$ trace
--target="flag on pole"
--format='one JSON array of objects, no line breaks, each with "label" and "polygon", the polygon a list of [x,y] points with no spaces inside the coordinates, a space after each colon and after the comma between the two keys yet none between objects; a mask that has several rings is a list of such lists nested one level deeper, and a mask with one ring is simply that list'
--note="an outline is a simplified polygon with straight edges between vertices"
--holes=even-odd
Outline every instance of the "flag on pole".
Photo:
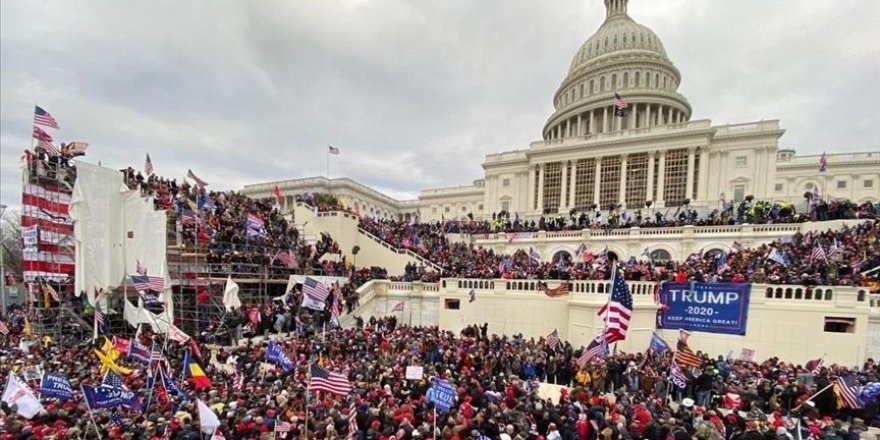
[{"label": "flag on pole", "polygon": [[666,342],[656,331],[652,333],[652,337],[650,343],[650,348],[653,352],[658,353],[662,353],[669,350],[670,348],[667,342]]},{"label": "flag on pole", "polygon": [[615,116],[625,116],[626,110],[629,106],[628,102],[621,97],[617,92],[615,92],[613,101],[615,109]]},{"label": "flag on pole", "polygon": [[329,289],[322,283],[316,279],[311,277],[306,277],[303,283],[303,294],[319,302],[325,302],[329,294]]},{"label": "flag on pole", "polygon": [[392,309],[391,311],[394,312],[402,312],[404,309],[405,305],[404,301],[399,301]]},{"label": "flag on pole", "polygon": [[554,351],[558,351],[561,347],[562,343],[558,333],[557,329],[554,329],[547,337],[545,341],[546,345]]},{"label": "flag on pole", "polygon": [[314,363],[310,364],[310,376],[309,380],[308,391],[324,391],[340,395],[346,395],[350,393],[351,389],[351,384],[347,378],[342,374],[331,372],[321,367]]},{"label": "flag on pole", "polygon": [[819,172],[825,172],[827,169],[828,165],[828,161],[827,156],[825,152],[823,152],[819,160]]},{"label": "flag on pole", "polygon": [[223,304],[227,312],[232,312],[233,309],[240,309],[242,304],[239,297],[239,287],[237,283],[233,281],[230,274],[227,279],[224,291]]},{"label": "flag on pole", "polygon": [[591,360],[595,358],[605,358],[608,354],[608,344],[605,338],[605,332],[601,331],[583,350],[581,355],[575,362],[582,368]]},{"label": "flag on pole", "polygon": [[272,193],[275,198],[278,205],[280,205],[283,203],[284,197],[282,192],[279,186],[276,184],[273,189]]},{"label": "flag on pole", "polygon": [[30,419],[40,413],[45,411],[38,399],[34,395],[29,387],[10,370],[8,376],[6,386],[1,399],[10,407],[17,405],[17,413],[23,417]]},{"label": "flag on pole", "polygon": [[587,250],[587,247],[585,243],[581,243],[575,251],[575,255],[577,256],[581,256],[581,254]]},{"label": "flag on pole", "polygon": [[862,402],[858,399],[859,389],[858,385],[850,385],[847,380],[839,376],[834,382],[834,391],[838,398],[838,408],[846,408],[859,409],[863,407]]},{"label": "flag on pole", "polygon": [[687,340],[691,333],[685,330],[679,330],[679,339],[677,343],[677,350],[672,359],[680,365],[686,366],[694,368],[699,368],[702,364],[702,359],[694,353],[694,351],[690,348]]},{"label": "flag on pole", "polygon": [[186,177],[194,181],[199,187],[203,187],[208,186],[208,183],[198,177],[193,173],[191,169],[188,169],[188,172]]},{"label": "flag on pole", "polygon": [[200,427],[202,433],[208,434],[212,434],[221,424],[218,417],[201,399],[197,399],[197,404]]},{"label": "flag on pole", "polygon": [[147,153],[146,156],[144,169],[144,173],[148,176],[152,174],[154,170],[153,168],[153,164],[150,157],[149,153]]},{"label": "flag on pole", "polygon": [[529,250],[528,255],[531,261],[533,261],[536,263],[540,262],[540,256],[537,251],[530,247]]},{"label": "flag on pole", "polygon": [[34,124],[52,128],[57,129],[61,129],[55,118],[48,112],[39,106],[35,104]]},{"label": "flag on pole", "polygon": [[808,361],[805,366],[805,369],[811,372],[812,375],[816,375],[820,374],[822,367],[824,363],[824,355],[822,357]]},{"label": "flag on pole", "polygon": [[823,260],[827,265],[827,256],[824,250],[818,242],[811,253],[811,262],[814,262],[818,260]]},{"label": "flag on pole", "polygon": [[202,369],[200,365],[193,360],[189,351],[187,351],[184,358],[184,364],[183,362],[184,369],[183,373],[185,378],[189,378],[195,388],[200,389],[206,389],[211,387],[211,382]]},{"label": "flag on pole", "polygon": [[353,398],[349,407],[348,418],[348,439],[353,439],[357,437],[358,428],[357,421],[357,409],[356,402]]},{"label": "flag on pole", "polygon": [[328,145],[328,153],[334,155],[339,155],[340,153],[340,149],[331,145]]},{"label": "flag on pole", "polygon": [[471,303],[475,302],[476,300],[476,294],[475,289],[472,288],[469,292],[468,294],[469,298],[468,302]]},{"label": "flag on pole", "polygon": [[625,340],[628,332],[629,324],[633,309],[633,298],[628,286],[624,280],[622,275],[616,269],[613,275],[612,288],[612,292],[607,303],[599,310],[598,315],[604,319],[605,323],[605,340],[609,343]]}]

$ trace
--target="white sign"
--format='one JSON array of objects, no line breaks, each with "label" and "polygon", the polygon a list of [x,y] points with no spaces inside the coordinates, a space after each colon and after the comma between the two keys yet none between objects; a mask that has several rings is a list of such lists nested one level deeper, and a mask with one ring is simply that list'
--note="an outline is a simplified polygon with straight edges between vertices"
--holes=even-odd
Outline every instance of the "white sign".
[{"label": "white sign", "polygon": [[424,372],[424,366],[407,366],[405,373],[405,379],[410,380],[419,380],[423,378]]},{"label": "white sign", "polygon": [[39,233],[36,225],[29,227],[22,227],[21,232],[23,244],[23,252],[38,252]]}]

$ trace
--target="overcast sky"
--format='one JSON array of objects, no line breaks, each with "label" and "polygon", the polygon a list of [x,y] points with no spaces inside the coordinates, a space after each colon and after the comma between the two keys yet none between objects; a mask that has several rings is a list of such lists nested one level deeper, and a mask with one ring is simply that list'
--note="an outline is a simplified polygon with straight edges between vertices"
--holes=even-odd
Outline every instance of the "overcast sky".
[{"label": "overcast sky", "polygon": [[[552,111],[551,97],[564,77],[576,49],[601,25],[605,11],[601,0],[521,0],[147,1],[11,1],[0,1],[0,146],[2,150],[2,202],[14,206],[20,203],[19,159],[30,138],[33,103],[39,103],[62,124],[55,141],[89,141],[89,160],[115,167],[130,165],[140,169],[148,151],[159,174],[181,178],[189,167],[216,189],[237,189],[246,183],[325,174],[327,143],[340,147],[342,154],[331,161],[331,176],[347,176],[397,197],[414,197],[423,188],[461,185],[481,177],[484,154],[526,147],[540,136],[542,125]],[[878,130],[880,85],[880,3],[876,0],[630,0],[629,15],[656,32],[683,76],[681,91],[691,102],[696,117],[725,124],[779,118],[787,132],[780,145],[807,154],[880,150]]]}]

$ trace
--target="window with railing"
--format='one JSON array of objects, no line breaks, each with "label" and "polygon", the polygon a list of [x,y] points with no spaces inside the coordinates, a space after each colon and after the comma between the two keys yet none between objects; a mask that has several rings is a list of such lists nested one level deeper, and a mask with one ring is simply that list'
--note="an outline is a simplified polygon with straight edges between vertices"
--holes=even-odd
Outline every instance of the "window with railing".
[{"label": "window with railing", "polygon": [[688,154],[687,149],[678,149],[666,151],[664,185],[664,199],[667,206],[681,206],[686,198]]},{"label": "window with railing", "polygon": [[627,162],[625,202],[628,208],[637,208],[642,207],[647,199],[647,193],[648,153],[630,154]]},{"label": "window with railing", "polygon": [[544,178],[544,186],[543,190],[544,198],[544,208],[553,211],[559,210],[560,202],[560,195],[562,179],[562,167],[560,162],[553,162],[545,165]]},{"label": "window with railing", "polygon": [[600,202],[599,204],[601,209],[608,209],[609,206],[618,204],[619,200],[621,156],[607,156],[602,158],[600,177],[601,175],[600,186]]},{"label": "window with railing", "polygon": [[595,158],[578,159],[574,182],[575,200],[575,207],[579,209],[587,209],[593,202],[595,179]]}]

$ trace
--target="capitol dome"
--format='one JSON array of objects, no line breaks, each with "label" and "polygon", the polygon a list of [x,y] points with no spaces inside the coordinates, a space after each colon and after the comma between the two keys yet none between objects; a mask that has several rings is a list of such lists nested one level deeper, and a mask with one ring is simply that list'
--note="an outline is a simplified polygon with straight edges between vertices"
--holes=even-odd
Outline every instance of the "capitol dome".
[{"label": "capitol dome", "polygon": [[[691,116],[691,106],[678,91],[681,75],[668,56],[661,40],[651,29],[634,21],[627,13],[628,0],[605,0],[606,18],[597,31],[583,43],[573,57],[567,75],[554,96],[554,112],[545,125],[542,135],[546,141],[575,137],[589,137],[596,134],[687,122]],[[623,101],[614,101],[615,92]],[[618,108],[616,104],[627,108]]]}]

